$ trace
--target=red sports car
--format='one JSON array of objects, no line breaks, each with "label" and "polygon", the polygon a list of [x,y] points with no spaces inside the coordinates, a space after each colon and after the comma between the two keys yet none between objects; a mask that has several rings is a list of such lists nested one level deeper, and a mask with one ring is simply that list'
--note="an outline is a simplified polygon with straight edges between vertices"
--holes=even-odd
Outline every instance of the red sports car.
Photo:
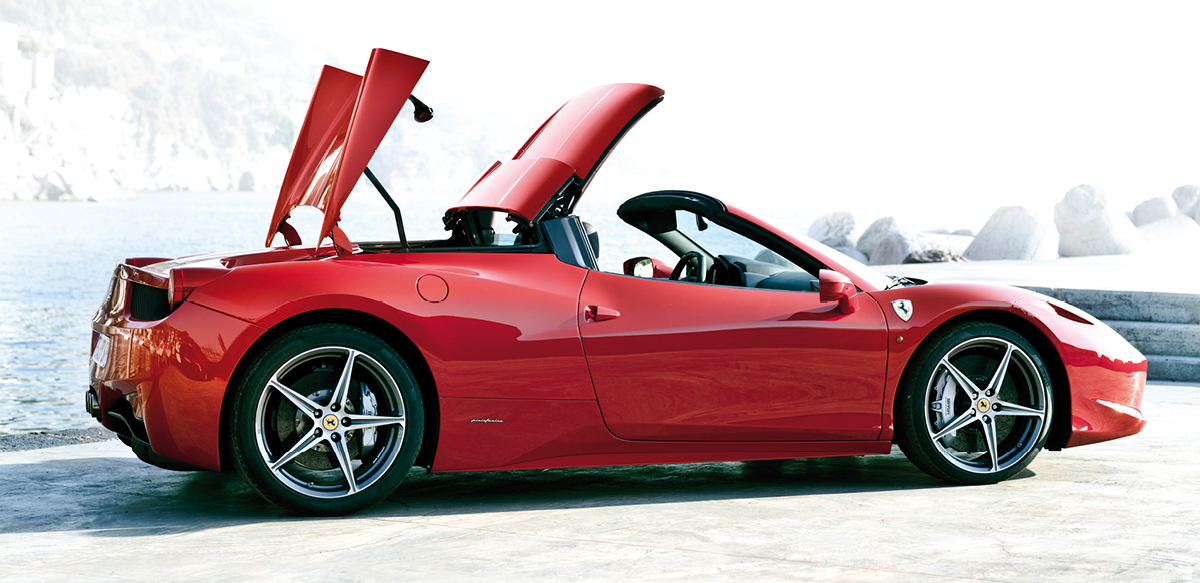
[{"label": "red sports car", "polygon": [[[597,269],[598,233],[571,212],[607,156],[636,122],[663,99],[663,90],[643,84],[614,84],[588,90],[553,112],[509,161],[494,164],[444,216],[445,240],[407,241],[399,209],[366,166],[406,100],[422,122],[433,112],[410,94],[428,62],[377,48],[363,76],[326,66],[320,76],[267,232],[268,247],[280,234],[285,246],[182,258],[133,258],[117,266],[106,299],[94,319],[87,409],[151,464],[173,469],[236,470],[265,498],[298,514],[335,515],[362,509],[392,493],[415,463],[436,472],[775,459],[888,453],[895,442],[919,468],[943,480],[972,484],[1002,481],[1024,469],[1040,450],[1078,446],[1137,433],[1146,423],[1139,411],[1146,375],[1146,359],[1108,327],[1079,309],[1025,290],[991,285],[935,284],[885,276],[815,242],[791,236],[712,196],[681,190],[638,195],[619,206],[619,217],[663,245],[674,265],[649,257],[629,257],[621,274]],[[338,227],[340,208],[364,172],[395,212],[397,241],[353,243]],[[302,204],[324,212],[315,245],[304,245],[287,219]]]}]

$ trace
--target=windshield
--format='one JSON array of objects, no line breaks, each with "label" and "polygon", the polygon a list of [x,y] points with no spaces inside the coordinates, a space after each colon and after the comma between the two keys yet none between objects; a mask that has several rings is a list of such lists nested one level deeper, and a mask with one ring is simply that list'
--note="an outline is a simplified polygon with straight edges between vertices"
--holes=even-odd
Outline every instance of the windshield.
[{"label": "windshield", "polygon": [[719,225],[703,219],[694,213],[686,210],[676,210],[677,230],[689,238],[707,252],[713,255],[731,255],[778,264],[792,270],[801,269],[754,241]]},{"label": "windshield", "polygon": [[[806,271],[806,270],[755,241],[715,223],[701,219],[695,213],[684,210],[676,210],[677,231],[685,235],[708,253],[715,256],[722,255],[729,259],[745,259],[777,265],[792,271]],[[880,290],[892,283],[892,278],[858,261],[819,242],[803,237],[805,241],[865,280]],[[815,277],[819,276],[819,272],[810,274]]]},{"label": "windshield", "polygon": [[857,275],[879,289],[884,289],[893,283],[894,278],[860,262],[855,259],[817,241],[806,238],[806,241],[833,259],[846,266]]}]

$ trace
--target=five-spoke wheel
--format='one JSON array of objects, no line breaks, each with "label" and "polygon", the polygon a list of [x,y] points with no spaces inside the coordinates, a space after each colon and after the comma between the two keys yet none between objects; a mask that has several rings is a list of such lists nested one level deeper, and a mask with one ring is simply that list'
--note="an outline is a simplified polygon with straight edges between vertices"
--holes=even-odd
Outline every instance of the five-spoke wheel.
[{"label": "five-spoke wheel", "polygon": [[340,325],[314,325],[289,332],[272,343],[256,360],[244,378],[234,404],[231,440],[235,465],[249,484],[270,500],[296,513],[311,515],[345,514],[368,506],[388,495],[399,484],[415,459],[423,429],[423,414],[417,382],[399,355],[381,340],[359,329]]},{"label": "five-spoke wheel", "polygon": [[1028,465],[1044,445],[1052,418],[1052,395],[1048,372],[1036,350],[1022,337],[1006,327],[984,322],[972,322],[957,325],[931,338],[912,362],[903,380],[897,400],[897,442],[913,463],[935,477],[961,483],[994,483],[1011,477]]}]

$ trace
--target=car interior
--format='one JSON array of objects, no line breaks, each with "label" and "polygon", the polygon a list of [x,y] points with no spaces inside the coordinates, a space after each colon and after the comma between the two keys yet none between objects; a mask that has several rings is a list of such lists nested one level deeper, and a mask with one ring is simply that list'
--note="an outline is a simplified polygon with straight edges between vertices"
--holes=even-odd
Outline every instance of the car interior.
[{"label": "car interior", "polygon": [[[678,258],[673,266],[653,257],[635,257],[624,262],[623,274],[683,282],[784,291],[819,292],[819,270],[826,268],[819,261],[787,244],[728,214],[719,200],[702,194],[683,191],[659,191],[636,196],[622,204],[617,212],[622,220],[656,240]],[[402,246],[409,251],[442,250],[554,252],[565,263],[596,270],[600,251],[599,233],[595,226],[571,215],[542,220],[539,225],[524,224],[499,211],[479,209],[457,212],[445,218],[450,238],[436,241],[411,241]],[[390,252],[398,249],[397,243],[359,243],[364,252]],[[793,255],[784,258],[781,252]]]},{"label": "car interior", "polygon": [[[677,256],[678,260],[666,278],[678,281],[750,288],[817,293],[819,286],[818,272],[823,268],[815,259],[806,256],[797,258],[812,264],[809,269],[803,268],[762,243],[766,236],[752,237],[733,229],[743,225],[733,225],[720,202],[704,195],[671,192],[667,193],[649,193],[629,200],[620,207],[618,214],[626,222],[655,239]],[[655,260],[648,257],[638,257],[625,262],[625,274],[644,277],[661,277],[663,270],[653,269]]]}]

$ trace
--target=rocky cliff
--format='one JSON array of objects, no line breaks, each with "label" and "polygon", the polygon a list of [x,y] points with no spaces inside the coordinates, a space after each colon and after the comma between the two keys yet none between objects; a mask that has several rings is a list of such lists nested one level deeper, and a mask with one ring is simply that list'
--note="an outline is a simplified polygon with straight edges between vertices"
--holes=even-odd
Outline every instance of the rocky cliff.
[{"label": "rocky cliff", "polygon": [[138,0],[123,2],[90,2],[82,0],[0,0],[0,17],[16,46],[0,46],[0,199],[99,200],[130,196],[137,190],[247,190],[277,187],[320,64],[296,60],[294,43],[243,6],[213,0]]}]

